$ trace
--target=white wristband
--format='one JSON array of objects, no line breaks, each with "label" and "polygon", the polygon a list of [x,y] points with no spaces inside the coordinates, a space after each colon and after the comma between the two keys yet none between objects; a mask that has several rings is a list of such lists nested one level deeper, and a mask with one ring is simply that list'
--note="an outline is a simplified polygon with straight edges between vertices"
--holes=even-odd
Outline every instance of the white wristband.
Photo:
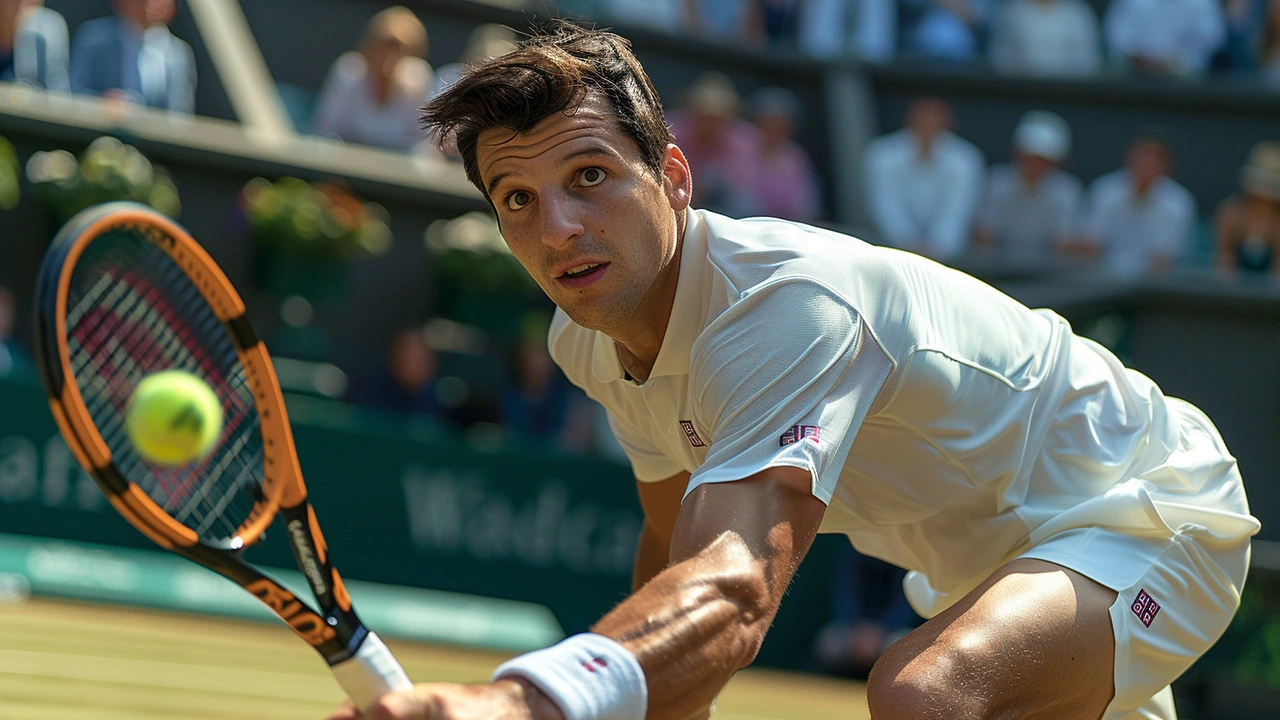
[{"label": "white wristband", "polygon": [[551,698],[564,714],[566,720],[644,720],[647,710],[647,685],[643,670],[634,656],[622,645],[610,638],[598,634],[582,633],[571,637],[554,646],[519,656],[499,666],[492,676],[494,680],[515,676],[527,679]]}]

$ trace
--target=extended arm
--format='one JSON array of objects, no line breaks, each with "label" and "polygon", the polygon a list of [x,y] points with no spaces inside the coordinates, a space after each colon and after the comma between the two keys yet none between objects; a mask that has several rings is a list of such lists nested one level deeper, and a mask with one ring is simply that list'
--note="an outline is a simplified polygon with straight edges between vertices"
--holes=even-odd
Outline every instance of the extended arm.
[{"label": "extended arm", "polygon": [[683,503],[672,540],[671,565],[595,625],[592,631],[615,639],[635,655],[644,671],[649,690],[649,718],[707,718],[711,703],[735,672],[752,662],[795,571],[813,541],[826,506],[812,494],[810,472],[792,467],[773,467],[742,481],[698,486]]}]

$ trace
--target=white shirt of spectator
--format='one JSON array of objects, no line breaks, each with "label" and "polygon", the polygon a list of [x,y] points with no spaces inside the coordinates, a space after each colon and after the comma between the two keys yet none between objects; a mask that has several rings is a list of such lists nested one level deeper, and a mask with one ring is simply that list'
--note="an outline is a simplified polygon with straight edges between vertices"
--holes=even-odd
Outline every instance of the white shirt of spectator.
[{"label": "white shirt of spectator", "polygon": [[994,25],[991,53],[992,68],[1001,73],[1046,76],[1085,76],[1097,73],[1101,66],[1102,54],[1098,19],[1091,7],[1081,0],[1056,0],[1047,3],[1034,0],[1014,0],[1004,6]]},{"label": "white shirt of spectator", "polygon": [[[1107,349],[1074,335],[1066,321],[1049,311],[1032,311],[985,284],[921,257],[796,223],[765,218],[738,221],[708,212],[689,210],[671,319],[650,376],[642,385],[626,379],[613,340],[556,314],[549,336],[549,351],[570,380],[603,406],[640,482],[656,482],[688,470],[690,492],[705,484],[738,481],[770,467],[789,466],[810,471],[813,495],[829,504],[820,531],[847,535],[860,551],[910,569],[905,590],[914,607],[928,618],[949,605],[1007,561],[1048,534],[1099,524],[1133,532],[1168,531],[1155,507],[1178,502],[1179,522],[1196,522],[1224,538],[1257,532],[1257,520],[1214,508],[1226,471],[1192,490],[1173,472],[1142,474],[1163,464],[1179,443],[1185,404],[1165,398],[1149,379],[1124,367]],[[1118,557],[1099,581],[1121,589],[1136,580],[1150,565]]]},{"label": "white shirt of spectator", "polygon": [[803,51],[815,57],[828,58],[850,55],[874,62],[884,63],[893,60],[897,49],[897,3],[893,0],[808,0],[800,4],[798,26],[799,44]]},{"label": "white shirt of spectator", "polygon": [[1083,188],[1079,180],[1065,171],[1054,170],[1033,187],[1028,187],[1011,164],[992,168],[989,175],[980,222],[983,228],[995,236],[998,248],[1012,257],[1039,262],[1049,262],[1056,242],[1072,240],[1077,231]]},{"label": "white shirt of spectator", "polygon": [[1188,246],[1196,217],[1195,201],[1188,190],[1170,178],[1159,179],[1141,199],[1134,195],[1131,179],[1126,170],[1120,170],[1096,179],[1089,189],[1089,208],[1084,235],[1101,246],[1104,267],[1111,273],[1123,277],[1134,277],[1149,271],[1157,258],[1176,260]]},{"label": "white shirt of spectator", "polygon": [[949,258],[959,255],[967,249],[973,221],[980,205],[985,162],[980,150],[972,144],[947,131],[936,137],[927,156],[922,157],[919,142],[914,134],[905,129],[876,139],[869,144],[865,153],[866,179],[871,215],[883,242],[896,247],[925,252],[936,258]]},{"label": "white shirt of spectator", "polygon": [[685,11],[684,0],[606,0],[605,9],[608,20],[622,24],[648,27],[673,34],[680,34],[687,31],[687,18]]},{"label": "white shirt of spectator", "polygon": [[320,135],[334,134],[348,142],[408,151],[424,139],[418,124],[420,106],[428,99],[432,85],[432,69],[425,61],[415,58],[403,59],[397,69],[399,85],[386,105],[379,105],[374,98],[364,56],[357,52],[347,52],[336,60],[329,73],[318,99],[313,131]]},{"label": "white shirt of spectator", "polygon": [[1109,49],[1114,61],[1124,63],[1129,57],[1140,56],[1165,62],[1177,71],[1190,74],[1204,72],[1212,56],[1225,40],[1226,32],[1225,21],[1220,0],[1115,0],[1106,11],[1104,22]]}]

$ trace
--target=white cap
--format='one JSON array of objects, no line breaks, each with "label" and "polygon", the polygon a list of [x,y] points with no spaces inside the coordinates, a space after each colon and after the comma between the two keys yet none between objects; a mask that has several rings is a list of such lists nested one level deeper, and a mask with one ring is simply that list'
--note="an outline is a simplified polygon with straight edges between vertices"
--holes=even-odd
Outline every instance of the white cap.
[{"label": "white cap", "polygon": [[1071,143],[1071,129],[1067,122],[1059,115],[1045,111],[1033,111],[1023,116],[1014,132],[1014,147],[1019,152],[1044,158],[1059,163],[1066,158],[1070,151]]}]

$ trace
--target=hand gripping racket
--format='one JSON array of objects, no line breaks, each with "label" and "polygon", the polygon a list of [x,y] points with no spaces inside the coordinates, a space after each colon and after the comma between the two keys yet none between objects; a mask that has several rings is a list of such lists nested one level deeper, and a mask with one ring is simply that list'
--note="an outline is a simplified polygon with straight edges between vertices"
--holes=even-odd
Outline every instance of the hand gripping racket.
[{"label": "hand gripping racket", "polygon": [[[304,485],[282,396],[269,355],[250,327],[243,302],[218,266],[184,229],[150,208],[130,203],[111,203],[82,211],[61,230],[44,258],[37,289],[37,347],[40,367],[54,417],[71,451],[124,518],[154,542],[239,584],[266,605],[326,659],[341,686],[361,710],[368,709],[382,694],[411,687],[409,678],[381,640],[361,623],[328,552]],[[213,388],[223,407],[225,425],[211,452],[192,464],[174,468],[155,465],[140,457],[125,433],[125,412],[131,395],[144,376],[172,368],[194,373]],[[279,513],[296,559],[315,596],[317,611],[242,559],[243,550],[257,541]]]}]

